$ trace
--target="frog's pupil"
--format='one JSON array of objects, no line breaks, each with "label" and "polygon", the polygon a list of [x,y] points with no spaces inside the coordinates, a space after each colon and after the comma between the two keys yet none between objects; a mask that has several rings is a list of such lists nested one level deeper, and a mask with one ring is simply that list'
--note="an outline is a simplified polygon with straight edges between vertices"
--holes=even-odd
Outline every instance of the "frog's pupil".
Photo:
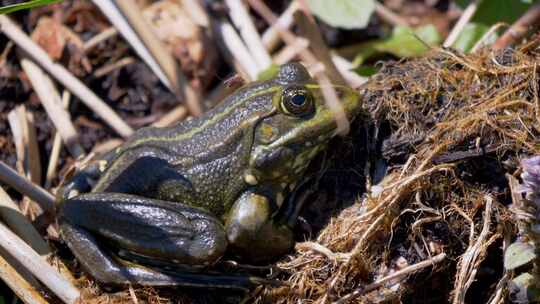
[{"label": "frog's pupil", "polygon": [[301,94],[296,94],[291,98],[291,102],[297,106],[301,106],[305,103],[306,99],[305,95]]}]

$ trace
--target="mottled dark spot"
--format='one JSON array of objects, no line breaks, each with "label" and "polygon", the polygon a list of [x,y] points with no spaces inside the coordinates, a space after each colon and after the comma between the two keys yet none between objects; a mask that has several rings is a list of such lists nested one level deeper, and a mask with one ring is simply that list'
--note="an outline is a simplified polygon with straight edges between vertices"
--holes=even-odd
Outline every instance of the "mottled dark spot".
[{"label": "mottled dark spot", "polygon": [[294,63],[289,63],[281,66],[277,77],[277,81],[282,84],[297,83],[303,83],[308,82],[311,78],[307,70],[303,65],[299,63],[293,62]]}]

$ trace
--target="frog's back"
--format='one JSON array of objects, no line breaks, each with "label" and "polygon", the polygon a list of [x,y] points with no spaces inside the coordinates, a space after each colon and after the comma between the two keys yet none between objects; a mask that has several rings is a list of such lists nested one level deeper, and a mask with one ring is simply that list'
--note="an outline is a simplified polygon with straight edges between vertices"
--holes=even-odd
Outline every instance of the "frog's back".
[{"label": "frog's back", "polygon": [[142,128],[123,146],[126,150],[142,145],[153,146],[168,151],[170,155],[175,155],[179,158],[186,157],[194,157],[201,155],[214,154],[219,157],[216,152],[223,149],[223,146],[234,144],[230,141],[236,136],[239,141],[242,137],[242,124],[251,117],[259,113],[269,113],[272,109],[272,100],[275,94],[285,86],[292,84],[298,85],[312,81],[308,72],[300,63],[289,63],[281,66],[275,78],[269,80],[251,83],[239,89],[224,100],[217,106],[200,117],[182,122],[174,126],[163,128]]},{"label": "frog's back", "polygon": [[160,128],[149,127],[138,130],[130,140],[124,145],[125,149],[130,149],[140,146],[152,146],[166,151],[177,158],[187,157],[192,158],[198,155],[203,157],[218,150],[223,150],[225,145],[231,145],[233,141],[241,139],[242,123],[256,113],[265,113],[271,110],[272,104],[272,97],[276,89],[272,82],[259,82],[242,88],[222,101],[218,106],[199,117],[187,120],[170,127]]}]

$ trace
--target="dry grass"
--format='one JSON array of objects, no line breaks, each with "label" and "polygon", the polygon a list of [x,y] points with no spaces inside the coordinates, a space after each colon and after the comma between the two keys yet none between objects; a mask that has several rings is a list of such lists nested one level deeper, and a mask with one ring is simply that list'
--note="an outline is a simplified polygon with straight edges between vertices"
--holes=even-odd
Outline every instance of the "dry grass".
[{"label": "dry grass", "polygon": [[[537,63],[540,55],[533,51],[537,45],[529,45],[520,50],[494,53],[485,51],[470,55],[463,55],[447,50],[436,50],[428,58],[386,65],[363,89],[368,108],[376,124],[389,122],[392,134],[388,142],[400,145],[386,145],[383,151],[389,158],[397,153],[393,150],[397,146],[406,150],[407,162],[394,164],[389,175],[367,195],[332,219],[313,244],[299,245],[296,255],[278,265],[290,273],[290,289],[268,289],[258,297],[258,302],[299,303],[340,303],[344,299],[365,302],[395,299],[424,288],[425,277],[441,274],[454,279],[454,290],[442,299],[456,303],[464,303],[467,292],[488,252],[488,247],[500,257],[501,250],[490,246],[508,232],[509,213],[506,205],[509,193],[503,170],[513,173],[522,154],[535,154],[540,152],[540,104],[538,98]],[[374,291],[365,290],[365,286],[413,264],[445,252],[448,258],[412,276],[403,276],[390,280]],[[484,291],[487,295],[501,292],[499,287]],[[418,144],[413,144],[410,138],[415,138]]]}]

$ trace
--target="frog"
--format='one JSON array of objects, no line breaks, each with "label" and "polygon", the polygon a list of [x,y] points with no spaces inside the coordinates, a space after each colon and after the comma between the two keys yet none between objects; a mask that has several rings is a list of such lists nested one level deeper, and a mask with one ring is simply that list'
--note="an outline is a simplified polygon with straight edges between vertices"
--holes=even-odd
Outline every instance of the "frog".
[{"label": "frog", "polygon": [[[262,284],[265,280],[247,276],[212,272],[209,268],[229,253],[253,264],[281,256],[291,251],[295,243],[293,230],[300,208],[291,198],[304,179],[306,170],[313,159],[327,147],[330,140],[339,133],[333,110],[325,103],[320,86],[301,63],[293,62],[281,66],[273,78],[246,84],[203,115],[169,127],[140,129],[120,146],[79,170],[64,182],[57,194],[59,204],[58,221],[62,238],[86,272],[99,282],[108,285],[128,284],[158,286],[178,285],[199,287],[234,288]],[[333,84],[347,118],[352,121],[360,111],[361,103],[358,92],[345,85]]]}]

